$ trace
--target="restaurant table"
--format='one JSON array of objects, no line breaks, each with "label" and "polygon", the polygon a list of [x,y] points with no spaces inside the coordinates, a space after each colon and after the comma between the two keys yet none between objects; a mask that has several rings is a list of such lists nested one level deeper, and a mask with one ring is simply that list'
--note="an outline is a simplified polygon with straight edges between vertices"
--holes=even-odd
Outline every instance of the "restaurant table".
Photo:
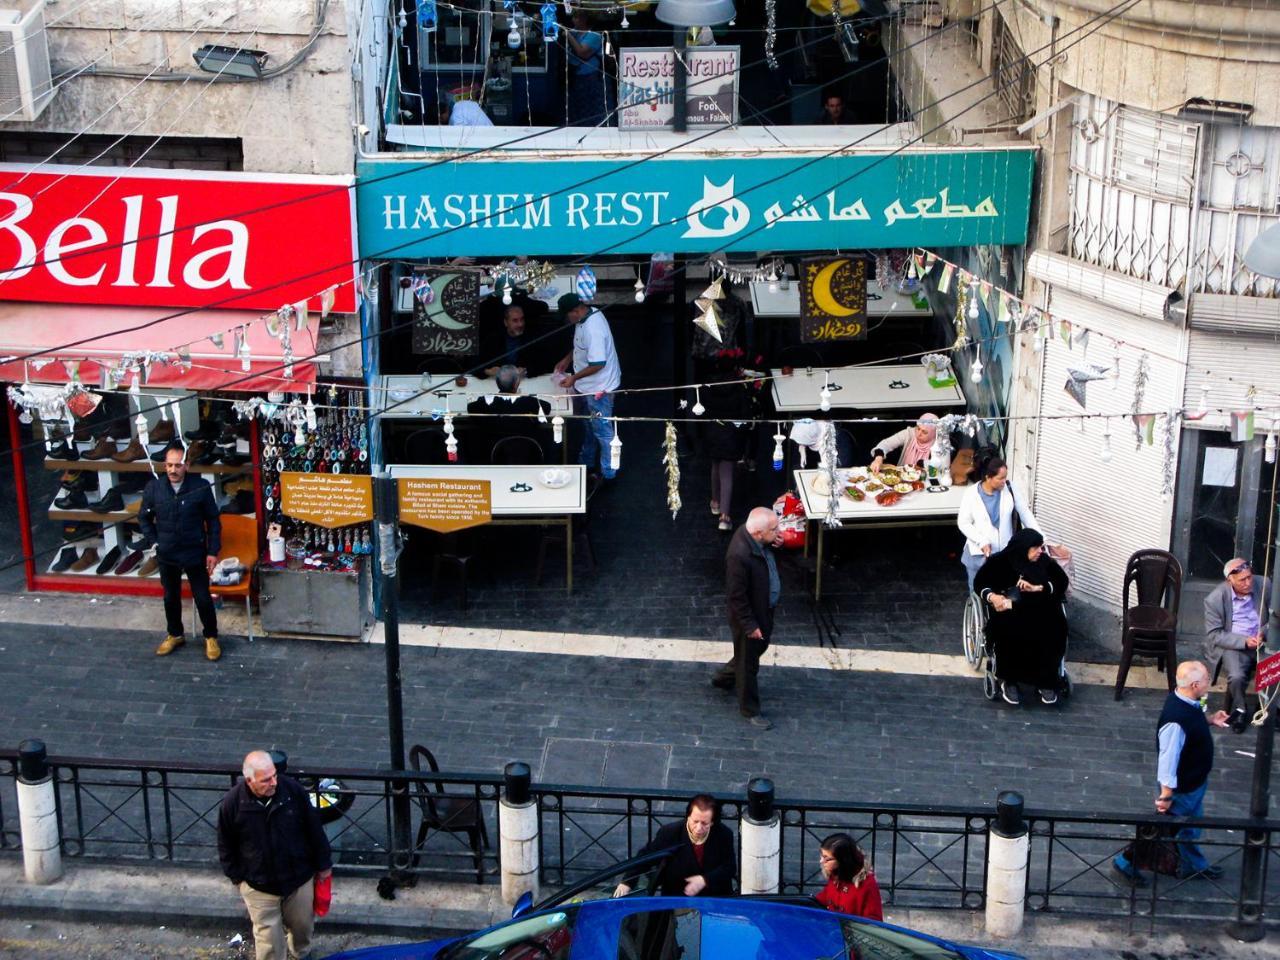
[{"label": "restaurant table", "polygon": [[[566,548],[566,591],[573,593],[573,515],[586,513],[586,467],[579,464],[549,467],[544,465],[475,466],[450,464],[446,465],[391,465],[387,468],[394,478],[414,478],[484,480],[490,481],[491,515],[490,525],[562,526],[565,530]],[[552,489],[544,485],[539,478],[548,469],[564,470],[570,474],[571,480],[566,486]],[[528,491],[518,492],[512,488],[521,484],[530,487]]]},{"label": "restaurant table", "polygon": [[[452,375],[442,373],[408,375],[384,375],[375,389],[374,406],[376,413],[387,418],[429,418],[433,411],[445,409],[447,400],[449,409],[455,413],[464,413],[469,403],[486,395],[497,395],[496,379],[469,376],[465,386],[458,386]],[[552,373],[523,379],[519,392],[523,395],[538,395],[549,402],[552,414],[572,414],[573,393],[565,391],[552,382]],[[495,402],[494,412],[502,412]]]},{"label": "restaurant table", "polygon": [[805,547],[806,557],[816,534],[816,566],[814,586],[814,600],[821,600],[825,537],[828,532],[840,532],[859,529],[911,527],[954,524],[966,486],[952,486],[932,493],[927,490],[915,491],[891,506],[881,506],[870,494],[864,501],[854,501],[843,495],[839,497],[836,516],[842,525],[838,528],[828,528],[825,521],[829,498],[813,490],[813,481],[823,471],[816,469],[794,470],[798,494],[806,514],[807,532]]},{"label": "restaurant table", "polygon": [[790,375],[784,377],[780,368],[771,369],[773,397],[777,412],[810,412],[820,408],[820,393],[825,382],[830,384],[832,408],[855,408],[866,410],[917,408],[921,411],[944,407],[964,406],[966,401],[957,383],[936,389],[929,383],[926,365],[914,364],[822,368],[795,367]]},{"label": "restaurant table", "polygon": [[[776,289],[770,290],[771,283],[764,281],[754,281],[750,283],[752,304],[755,316],[799,317],[801,312],[800,301],[800,282],[791,279],[786,287],[776,283]],[[891,316],[926,317],[933,316],[929,306],[919,306],[911,295],[901,293],[892,287],[885,289],[875,280],[868,280],[866,285],[868,318],[881,318]]]}]

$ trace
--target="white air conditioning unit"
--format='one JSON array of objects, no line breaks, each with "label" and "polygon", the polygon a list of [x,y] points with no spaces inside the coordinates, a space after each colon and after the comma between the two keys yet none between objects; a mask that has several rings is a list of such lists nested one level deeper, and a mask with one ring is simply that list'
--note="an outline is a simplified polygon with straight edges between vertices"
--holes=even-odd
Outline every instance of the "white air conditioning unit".
[{"label": "white air conditioning unit", "polygon": [[7,0],[8,5],[0,7],[0,122],[36,120],[53,98],[54,92],[47,35],[44,20],[45,0],[23,0],[15,6],[12,0]]}]

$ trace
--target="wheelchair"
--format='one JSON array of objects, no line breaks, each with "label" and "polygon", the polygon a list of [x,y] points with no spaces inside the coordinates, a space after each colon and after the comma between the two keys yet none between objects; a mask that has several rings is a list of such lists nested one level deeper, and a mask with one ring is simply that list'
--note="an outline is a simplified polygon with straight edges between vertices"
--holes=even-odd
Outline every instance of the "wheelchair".
[{"label": "wheelchair", "polygon": [[[993,701],[1000,695],[1000,682],[997,677],[994,647],[987,635],[987,625],[989,617],[988,607],[975,592],[970,592],[964,606],[962,629],[962,643],[966,660],[973,669],[983,671],[983,693],[987,700]],[[1073,685],[1064,657],[1059,667],[1059,696],[1070,697],[1073,691]]]}]

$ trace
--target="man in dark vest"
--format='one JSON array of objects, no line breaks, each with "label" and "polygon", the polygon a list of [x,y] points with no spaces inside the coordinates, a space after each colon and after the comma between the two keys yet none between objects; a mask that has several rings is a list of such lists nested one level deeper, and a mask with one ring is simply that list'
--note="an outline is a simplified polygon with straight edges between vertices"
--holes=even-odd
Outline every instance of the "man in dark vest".
[{"label": "man in dark vest", "polygon": [[[1186,661],[1177,666],[1177,688],[1168,694],[1157,725],[1159,791],[1154,802],[1157,813],[1176,816],[1203,817],[1203,800],[1214,759],[1214,747],[1210,725],[1227,727],[1229,714],[1222,709],[1207,717],[1200,698],[1207,695],[1211,682],[1208,668],[1200,661]],[[1223,875],[1222,867],[1210,863],[1195,842],[1201,832],[1195,828],[1184,828],[1178,832],[1179,879],[1198,877],[1217,879]],[[1135,886],[1147,886],[1147,880],[1122,852],[1114,858],[1113,865],[1122,880]]]}]

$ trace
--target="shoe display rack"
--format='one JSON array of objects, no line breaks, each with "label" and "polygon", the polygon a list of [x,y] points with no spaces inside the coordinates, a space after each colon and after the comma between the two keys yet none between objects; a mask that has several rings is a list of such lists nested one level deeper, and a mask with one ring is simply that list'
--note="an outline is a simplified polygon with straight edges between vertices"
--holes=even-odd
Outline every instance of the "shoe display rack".
[{"label": "shoe display rack", "polygon": [[[162,420],[149,430],[149,442],[144,446],[136,435],[108,430],[95,437],[79,432],[75,438],[60,437],[43,463],[46,470],[63,471],[62,483],[46,512],[48,520],[62,524],[101,525],[100,533],[69,538],[46,568],[49,574],[159,579],[153,546],[144,552],[136,522],[142,496],[141,487],[125,492],[123,483],[139,474],[163,476],[163,450],[176,438],[172,421]],[[187,432],[189,472],[209,478],[220,507],[247,507],[247,513],[254,514],[247,437],[236,437],[225,423],[215,422]],[[96,488],[97,499],[91,499],[91,488]]]}]

